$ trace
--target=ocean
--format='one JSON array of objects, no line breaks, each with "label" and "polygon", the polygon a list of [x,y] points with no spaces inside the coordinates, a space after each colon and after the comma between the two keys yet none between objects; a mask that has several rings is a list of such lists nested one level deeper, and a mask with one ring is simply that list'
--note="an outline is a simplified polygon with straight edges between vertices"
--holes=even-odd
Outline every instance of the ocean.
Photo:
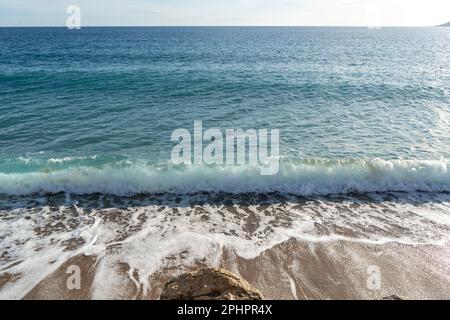
[{"label": "ocean", "polygon": [[[22,297],[69,259],[82,253],[101,257],[91,293],[94,298],[116,297],[112,288],[120,288],[123,283],[110,277],[119,262],[126,264],[134,284],[146,295],[159,285],[149,280],[155,273],[171,266],[220,265],[224,250],[231,250],[237,257],[250,260],[291,239],[313,243],[340,241],[366,244],[444,245],[450,237],[450,28],[366,28],[216,27],[118,28],[110,27],[70,30],[63,28],[0,28],[0,273],[19,276],[0,292],[2,298]],[[262,176],[255,165],[171,165],[172,131],[182,128],[193,131],[194,121],[202,120],[204,128],[280,129],[280,169],[275,176]],[[289,269],[288,293],[296,297],[295,272]]]}]

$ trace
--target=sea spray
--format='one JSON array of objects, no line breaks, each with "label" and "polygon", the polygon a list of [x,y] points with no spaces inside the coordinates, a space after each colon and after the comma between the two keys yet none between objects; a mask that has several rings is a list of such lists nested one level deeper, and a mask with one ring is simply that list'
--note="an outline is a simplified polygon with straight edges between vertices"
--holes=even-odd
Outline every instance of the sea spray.
[{"label": "sea spray", "polygon": [[100,193],[118,195],[127,195],[153,193],[193,193],[197,192],[260,193],[276,192],[289,193],[306,196],[335,194],[397,191],[402,192],[424,191],[437,192],[450,192],[449,162],[445,160],[434,161],[428,160],[385,160],[379,159],[365,160],[361,159],[339,160],[311,159],[307,160],[295,159],[286,159],[281,162],[278,174],[271,176],[260,175],[260,167],[245,165],[225,166],[215,165],[153,165],[143,161],[118,161],[94,166],[84,165],[53,169],[46,166],[46,170],[21,173],[0,173],[0,194],[15,195],[26,195],[38,193],[55,193],[64,192],[76,194]]}]

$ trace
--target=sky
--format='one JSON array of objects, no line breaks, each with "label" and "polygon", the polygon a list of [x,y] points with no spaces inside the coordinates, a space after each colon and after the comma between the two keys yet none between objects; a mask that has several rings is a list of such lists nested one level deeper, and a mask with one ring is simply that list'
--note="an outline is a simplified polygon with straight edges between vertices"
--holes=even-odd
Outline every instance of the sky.
[{"label": "sky", "polygon": [[65,26],[69,16],[66,12],[68,5],[78,5],[81,10],[81,26],[256,26],[432,26],[450,21],[450,0],[0,0],[0,26]]}]

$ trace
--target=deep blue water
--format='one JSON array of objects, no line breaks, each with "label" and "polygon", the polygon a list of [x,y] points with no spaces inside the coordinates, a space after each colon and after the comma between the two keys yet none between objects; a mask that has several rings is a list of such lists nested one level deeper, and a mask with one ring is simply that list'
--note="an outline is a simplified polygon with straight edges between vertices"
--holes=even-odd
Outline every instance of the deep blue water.
[{"label": "deep blue water", "polygon": [[[175,191],[285,191],[303,194],[360,191],[450,191],[450,28],[384,28],[376,31],[363,28],[84,28],[80,30],[68,30],[64,28],[0,28],[0,193],[15,194],[65,191],[79,193],[101,192],[116,193]],[[171,132],[179,127],[193,130],[194,120],[202,120],[205,128],[280,128],[282,165],[279,175],[272,177],[259,177],[253,169],[233,167],[219,168],[196,167],[175,169],[165,167],[172,149]]]}]

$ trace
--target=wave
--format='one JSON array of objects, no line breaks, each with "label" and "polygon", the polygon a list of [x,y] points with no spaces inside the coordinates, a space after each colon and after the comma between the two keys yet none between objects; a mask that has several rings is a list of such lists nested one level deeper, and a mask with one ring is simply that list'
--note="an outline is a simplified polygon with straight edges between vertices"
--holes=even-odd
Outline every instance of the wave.
[{"label": "wave", "polygon": [[13,195],[24,195],[54,193],[88,194],[99,193],[126,196],[137,194],[162,193],[168,192],[173,193],[219,192],[232,193],[264,193],[275,192],[295,194],[300,196],[377,192],[410,192],[414,191],[431,192],[450,192],[450,162],[446,160],[384,160],[380,159],[362,160],[325,160],[312,160],[282,161],[278,175],[272,176],[261,176],[259,167],[241,166],[199,166],[179,167],[167,165],[157,166],[140,161],[119,161],[96,166],[81,165],[64,168],[42,169],[38,171],[18,173],[0,173],[0,194]]}]

